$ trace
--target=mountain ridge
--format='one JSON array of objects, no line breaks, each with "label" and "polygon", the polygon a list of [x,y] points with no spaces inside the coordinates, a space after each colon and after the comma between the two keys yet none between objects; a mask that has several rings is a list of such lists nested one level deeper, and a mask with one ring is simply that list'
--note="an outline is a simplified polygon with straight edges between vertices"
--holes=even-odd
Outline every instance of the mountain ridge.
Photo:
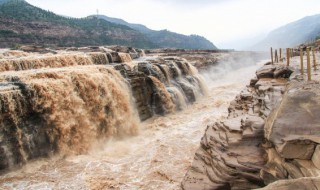
[{"label": "mountain ridge", "polygon": [[317,15],[307,16],[295,21],[282,26],[270,32],[267,37],[263,40],[254,45],[253,49],[264,49],[264,50],[271,47],[278,48],[283,48],[297,46],[308,41],[314,40],[318,37],[320,36],[320,14],[315,14]]},{"label": "mountain ridge", "polygon": [[214,44],[205,38],[201,36],[197,35],[189,35],[189,36],[181,34],[167,30],[161,30],[159,31],[150,29],[147,27],[141,24],[136,24],[130,23],[122,19],[117,18],[109,17],[105,15],[92,15],[88,17],[97,17],[113,23],[125,25],[131,28],[139,31],[144,34],[152,41],[158,45],[162,48],[171,48],[194,49],[218,49]]},{"label": "mountain ridge", "polygon": [[[126,25],[130,24],[120,19],[112,22],[94,17],[76,18],[61,16],[49,11],[44,10],[30,4],[24,0],[0,0],[0,48],[16,47],[22,45],[37,45],[65,47],[68,46],[87,46],[110,45],[122,45],[140,48],[149,49],[165,47],[183,49],[215,49],[214,45],[203,37],[193,36],[186,36],[169,32],[170,31],[156,33],[144,26],[139,24],[135,24],[136,29]],[[154,35],[149,37],[146,33],[151,33]],[[122,23],[115,23],[122,21]]]},{"label": "mountain ridge", "polygon": [[80,19],[60,16],[52,12],[41,9],[30,4],[23,0],[8,0],[0,5],[0,47],[12,47],[18,44],[33,44],[51,46],[71,46],[118,45],[125,45],[143,48],[154,48],[156,46],[142,34],[124,25],[119,25],[94,18],[82,18]]}]

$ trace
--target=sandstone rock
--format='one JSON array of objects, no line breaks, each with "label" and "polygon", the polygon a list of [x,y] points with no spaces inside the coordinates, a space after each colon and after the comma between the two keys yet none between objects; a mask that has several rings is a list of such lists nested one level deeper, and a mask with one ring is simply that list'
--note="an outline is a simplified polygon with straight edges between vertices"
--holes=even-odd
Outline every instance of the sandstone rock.
[{"label": "sandstone rock", "polygon": [[[260,176],[260,171],[266,162],[265,153],[261,146],[263,143],[263,134],[264,119],[256,115],[248,115],[250,109],[250,105],[253,105],[259,95],[255,93],[259,91],[251,89],[253,87],[248,87],[248,89],[242,91],[230,105],[229,109],[229,115],[227,120],[220,122],[208,127],[201,142],[201,147],[198,151],[191,169],[186,175],[182,184],[184,189],[207,189],[199,182],[205,179],[208,189],[245,189],[256,188],[264,186],[263,180]],[[256,103],[256,106],[263,106],[262,101]],[[200,172],[198,169],[199,165],[203,166]],[[198,186],[194,184],[198,182]]]},{"label": "sandstone rock", "polygon": [[[283,156],[295,157],[297,156],[302,159],[309,159],[312,155],[312,150],[314,150],[314,143],[320,143],[320,133],[318,129],[320,118],[316,116],[320,115],[320,100],[319,96],[320,92],[318,84],[292,84],[289,88],[284,96],[282,101],[278,108],[276,108],[270,116],[265,127],[266,134],[266,138],[273,143]],[[295,153],[289,150],[292,149],[301,150],[305,148],[308,151],[301,155],[298,154],[294,156]],[[309,86],[311,90],[305,90],[305,88]],[[290,149],[286,150],[286,146]],[[292,152],[290,156],[288,152]],[[286,143],[288,142],[294,142],[292,143]]]},{"label": "sandstone rock", "polygon": [[272,65],[264,65],[264,66],[256,71],[256,74],[258,79],[263,78],[273,78],[274,76],[274,71],[276,70],[276,66]]},{"label": "sandstone rock", "polygon": [[292,68],[286,66],[280,65],[264,65],[264,66],[256,71],[256,74],[258,79],[265,78],[289,78],[290,76],[293,72]]},{"label": "sandstone rock", "polygon": [[261,190],[291,190],[295,189],[304,190],[318,190],[320,186],[320,178],[318,177],[313,177],[311,178],[304,178],[285,180],[281,180],[273,183],[264,188],[259,189]]},{"label": "sandstone rock", "polygon": [[277,148],[277,151],[280,153],[283,158],[292,159],[297,159],[310,160],[313,154],[315,149],[316,143],[313,142],[308,140],[294,140],[290,141],[285,141],[281,146],[280,144]]},{"label": "sandstone rock", "polygon": [[[275,65],[266,65],[257,71],[257,79],[253,79],[250,85],[237,96],[230,104],[228,109],[229,113],[228,118],[224,121],[216,123],[207,129],[201,143],[201,147],[198,152],[191,170],[186,175],[183,184],[192,184],[192,186],[186,185],[182,187],[187,190],[192,188],[203,189],[201,185],[198,186],[193,183],[199,183],[200,179],[210,180],[211,184],[209,183],[212,189],[249,189],[261,187],[280,179],[303,177],[307,174],[317,173],[310,169],[301,170],[301,165],[295,159],[291,162],[287,161],[277,150],[273,148],[273,143],[265,140],[264,133],[265,135],[264,126],[271,120],[266,120],[271,112],[282,100],[283,93],[287,84],[287,78],[291,75],[291,70],[286,67]],[[294,154],[300,158],[310,158],[314,144],[311,143],[309,149],[304,149],[300,154]],[[193,165],[203,165],[202,172],[193,169]],[[287,147],[287,155],[292,154],[291,149]],[[189,179],[198,179],[192,183]],[[219,168],[218,172],[215,168]]]},{"label": "sandstone rock", "polygon": [[312,161],[317,168],[320,169],[320,145],[317,145],[317,146],[314,151],[314,153],[312,157]]},{"label": "sandstone rock", "polygon": [[281,67],[276,67],[276,70],[274,72],[274,78],[289,78],[292,73],[293,73],[293,69],[291,68],[289,68],[285,66]]},{"label": "sandstone rock", "polygon": [[250,80],[250,86],[252,86],[252,87],[256,85],[256,84],[259,80],[256,78],[254,78]]}]

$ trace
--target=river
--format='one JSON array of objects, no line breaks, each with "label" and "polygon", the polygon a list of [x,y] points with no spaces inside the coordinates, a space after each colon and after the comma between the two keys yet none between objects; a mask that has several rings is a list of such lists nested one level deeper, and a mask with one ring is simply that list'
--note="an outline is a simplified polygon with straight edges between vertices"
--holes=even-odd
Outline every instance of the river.
[{"label": "river", "polygon": [[191,165],[195,152],[199,145],[202,136],[207,125],[214,122],[222,119],[228,115],[227,109],[229,104],[254,75],[255,71],[261,64],[251,62],[246,60],[246,64],[227,62],[221,63],[202,74],[207,84],[209,91],[208,96],[202,98],[194,104],[188,106],[183,110],[166,116],[156,117],[140,123],[139,134],[130,138],[122,139],[111,139],[106,142],[98,142],[88,154],[67,157],[55,156],[49,159],[45,158],[30,162],[26,165],[19,169],[0,176],[0,189],[96,189],[123,189],[127,190],[140,189],[147,190],[158,189],[175,190],[181,189],[180,184],[187,170]]}]

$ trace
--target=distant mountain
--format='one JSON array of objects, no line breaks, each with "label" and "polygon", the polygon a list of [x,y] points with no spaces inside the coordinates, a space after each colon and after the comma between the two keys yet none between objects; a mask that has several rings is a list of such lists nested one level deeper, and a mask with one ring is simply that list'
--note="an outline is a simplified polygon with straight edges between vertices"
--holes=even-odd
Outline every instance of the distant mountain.
[{"label": "distant mountain", "polygon": [[189,36],[176,33],[165,30],[157,31],[150,29],[143,25],[139,24],[135,24],[129,23],[123,20],[118,18],[114,18],[103,15],[99,15],[90,17],[97,17],[113,23],[124,25],[125,25],[131,28],[139,31],[144,34],[153,42],[157,45],[162,48],[171,48],[192,49],[217,49],[217,47],[211,42],[203,37],[196,35],[191,35]]},{"label": "distant mountain", "polygon": [[265,39],[254,46],[254,49],[266,49],[272,47],[278,48],[282,47],[283,48],[296,46],[306,42],[307,41],[313,40],[320,36],[320,14],[317,14],[317,15],[305,17],[297,21],[290,23],[275,30],[269,33],[269,34]]},{"label": "distant mountain", "polygon": [[60,16],[48,11],[46,11],[31,5],[23,0],[0,0],[0,47],[12,47],[21,44],[39,44],[51,46],[78,46],[101,45],[111,45],[115,44],[132,46],[142,48],[153,48],[158,47],[140,32],[126,26],[112,23],[101,19],[93,18],[83,18],[79,19]]},{"label": "distant mountain", "polygon": [[8,1],[9,0],[0,0],[0,5]]}]

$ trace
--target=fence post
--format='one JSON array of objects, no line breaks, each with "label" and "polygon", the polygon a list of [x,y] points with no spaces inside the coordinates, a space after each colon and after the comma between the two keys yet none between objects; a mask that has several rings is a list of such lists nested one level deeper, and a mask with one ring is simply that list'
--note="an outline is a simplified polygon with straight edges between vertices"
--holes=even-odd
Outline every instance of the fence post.
[{"label": "fence post", "polygon": [[301,69],[301,75],[303,76],[304,75],[304,71],[303,60],[303,48],[300,48],[300,55]]},{"label": "fence post", "polygon": [[271,48],[271,63],[273,66],[273,50],[271,46],[270,50]]},{"label": "fence post", "polygon": [[278,56],[277,49],[275,49],[275,63],[276,63],[280,62],[278,60]]},{"label": "fence post", "polygon": [[311,70],[310,55],[310,50],[308,46],[306,50],[307,52],[307,67],[308,77],[308,81],[311,81]]},{"label": "fence post", "polygon": [[316,60],[314,48],[312,48],[313,60],[314,68],[315,72],[317,69]]},{"label": "fence post", "polygon": [[290,64],[290,48],[288,48],[286,49],[287,57],[287,66],[291,65]]},{"label": "fence post", "polygon": [[291,57],[294,57],[294,50],[295,49],[291,48]]},{"label": "fence post", "polygon": [[280,53],[279,57],[280,55],[280,62],[282,62],[282,48],[279,49],[279,55]]}]

